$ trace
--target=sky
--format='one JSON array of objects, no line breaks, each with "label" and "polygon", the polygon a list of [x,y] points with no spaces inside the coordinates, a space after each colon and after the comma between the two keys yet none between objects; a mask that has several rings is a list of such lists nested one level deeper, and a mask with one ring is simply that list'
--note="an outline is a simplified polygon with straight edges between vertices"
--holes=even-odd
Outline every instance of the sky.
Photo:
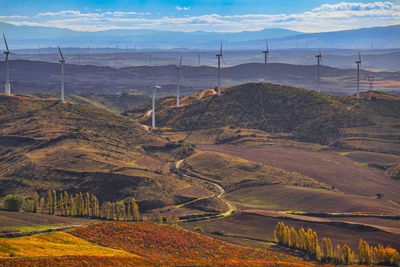
[{"label": "sky", "polygon": [[267,28],[283,28],[303,32],[321,32],[400,24],[400,0],[384,1],[375,1],[361,0],[352,2],[348,1],[318,0],[189,0],[170,0],[166,1],[156,0],[105,0],[89,1],[65,0],[61,1],[53,0],[0,0],[0,21],[16,25],[41,26],[63,28],[79,31],[98,31],[114,29],[145,29],[183,31],[204,31],[227,32],[252,31],[261,30]]}]

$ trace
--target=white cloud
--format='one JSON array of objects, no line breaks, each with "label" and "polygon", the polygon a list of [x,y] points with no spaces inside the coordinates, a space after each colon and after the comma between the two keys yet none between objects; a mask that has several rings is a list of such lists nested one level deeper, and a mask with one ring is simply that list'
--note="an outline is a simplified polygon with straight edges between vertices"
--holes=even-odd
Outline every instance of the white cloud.
[{"label": "white cloud", "polygon": [[[242,14],[230,15],[208,14],[196,16],[183,15],[177,17],[153,15],[149,13],[144,13],[132,11],[119,11],[83,12],[75,10],[66,10],[55,12],[40,13],[32,17],[19,16],[0,16],[0,20],[17,25],[33,25],[66,28],[79,31],[97,31],[109,29],[149,29],[187,31],[224,31],[229,32],[259,30],[267,28],[285,28],[305,32],[313,32],[330,31],[369,27],[392,25],[400,23],[400,6],[386,0],[385,2],[375,2],[366,4],[354,2],[343,2],[331,5],[325,4],[303,13],[283,14]],[[189,10],[191,7],[182,7],[177,6],[176,10]]]},{"label": "white cloud", "polygon": [[190,7],[188,6],[186,7],[176,6],[175,9],[181,11],[186,11],[190,10]]}]

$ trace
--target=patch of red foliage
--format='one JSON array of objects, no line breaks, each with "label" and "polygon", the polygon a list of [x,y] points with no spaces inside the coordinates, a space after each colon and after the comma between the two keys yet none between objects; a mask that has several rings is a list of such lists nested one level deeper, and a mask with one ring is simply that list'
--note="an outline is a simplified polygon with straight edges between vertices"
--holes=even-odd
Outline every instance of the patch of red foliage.
[{"label": "patch of red foliage", "polygon": [[64,257],[55,257],[33,258],[0,258],[0,266],[7,267],[14,267],[28,266],[32,267],[47,266],[113,266],[152,266],[157,263],[146,259],[131,257],[114,257],[92,256],[66,256]]},{"label": "patch of red foliage", "polygon": [[107,222],[74,229],[68,232],[76,236],[103,246],[124,250],[144,257],[160,264],[187,265],[235,265],[239,266],[248,265],[256,265],[303,266],[308,264],[298,258],[278,253],[232,245],[213,238],[177,227],[168,225],[149,222],[139,222],[135,223],[125,222]]}]

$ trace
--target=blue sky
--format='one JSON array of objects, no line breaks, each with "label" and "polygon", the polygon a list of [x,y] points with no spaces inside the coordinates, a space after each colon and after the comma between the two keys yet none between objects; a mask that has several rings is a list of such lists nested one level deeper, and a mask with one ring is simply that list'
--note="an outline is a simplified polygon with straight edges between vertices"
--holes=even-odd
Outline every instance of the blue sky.
[{"label": "blue sky", "polygon": [[400,1],[376,1],[360,0],[356,1],[284,0],[264,0],[256,1],[233,0],[229,1],[225,0],[190,0],[186,1],[178,0],[161,1],[157,0],[114,0],[88,1],[66,0],[62,1],[36,0],[0,0],[0,21],[19,25],[46,26],[71,29],[81,31],[95,31],[111,29],[149,29],[191,31],[197,30],[212,31],[227,31],[260,30],[266,28],[283,28],[305,32],[316,32],[391,25],[400,23]]}]

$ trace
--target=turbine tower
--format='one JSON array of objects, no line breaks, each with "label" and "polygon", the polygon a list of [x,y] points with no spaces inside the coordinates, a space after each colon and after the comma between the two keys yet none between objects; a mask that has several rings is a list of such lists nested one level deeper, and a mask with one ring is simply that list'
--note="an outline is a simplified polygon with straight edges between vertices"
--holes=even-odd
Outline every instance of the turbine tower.
[{"label": "turbine tower", "polygon": [[178,108],[180,105],[180,89],[181,81],[183,81],[182,64],[182,58],[181,58],[179,63],[180,64],[176,66],[177,74],[177,97],[176,104]]},{"label": "turbine tower", "polygon": [[359,59],[356,61],[355,62],[357,65],[357,99],[361,98],[360,97],[360,91],[359,93],[360,85],[360,69],[362,61],[361,60],[361,55],[359,51]]},{"label": "turbine tower", "polygon": [[5,90],[5,94],[10,96],[11,92],[9,77],[9,61],[8,59],[10,54],[15,55],[15,54],[9,51],[8,45],[4,34],[3,33],[3,38],[5,43],[6,49],[5,53],[4,51],[5,57],[6,73]]},{"label": "turbine tower", "polygon": [[59,61],[61,64],[61,95],[60,100],[63,101],[64,101],[64,68],[65,60],[61,51],[60,47],[58,47],[59,52],[60,54],[61,60]]},{"label": "turbine tower", "polygon": [[155,118],[155,107],[156,91],[157,89],[161,89],[161,87],[156,85],[156,86],[153,87],[152,102],[152,128],[155,128],[156,127]]},{"label": "turbine tower", "polygon": [[265,73],[264,75],[266,76],[264,78],[266,83],[267,79],[267,63],[269,62],[267,62],[269,55],[269,49],[267,39],[266,41],[266,50],[263,51],[264,57],[264,61]]},{"label": "turbine tower", "polygon": [[218,95],[222,94],[221,93],[221,85],[220,78],[221,62],[221,58],[223,61],[224,62],[222,50],[222,43],[221,41],[220,50],[220,51],[216,56],[218,60],[218,89],[217,87],[218,91]]},{"label": "turbine tower", "polygon": [[315,56],[317,59],[317,84],[318,92],[321,92],[320,87],[320,66],[322,63],[322,55],[320,50],[319,53],[319,54]]},{"label": "turbine tower", "polygon": [[161,89],[161,86],[159,86],[155,85],[155,77],[150,67],[149,66],[149,71],[151,75],[154,82],[154,84],[152,94],[152,128],[154,128],[156,127],[155,114],[155,107],[156,93],[157,89]]},{"label": "turbine tower", "polygon": [[375,90],[373,89],[374,81],[375,77],[373,76],[368,76],[369,88],[370,92],[371,91]]}]

